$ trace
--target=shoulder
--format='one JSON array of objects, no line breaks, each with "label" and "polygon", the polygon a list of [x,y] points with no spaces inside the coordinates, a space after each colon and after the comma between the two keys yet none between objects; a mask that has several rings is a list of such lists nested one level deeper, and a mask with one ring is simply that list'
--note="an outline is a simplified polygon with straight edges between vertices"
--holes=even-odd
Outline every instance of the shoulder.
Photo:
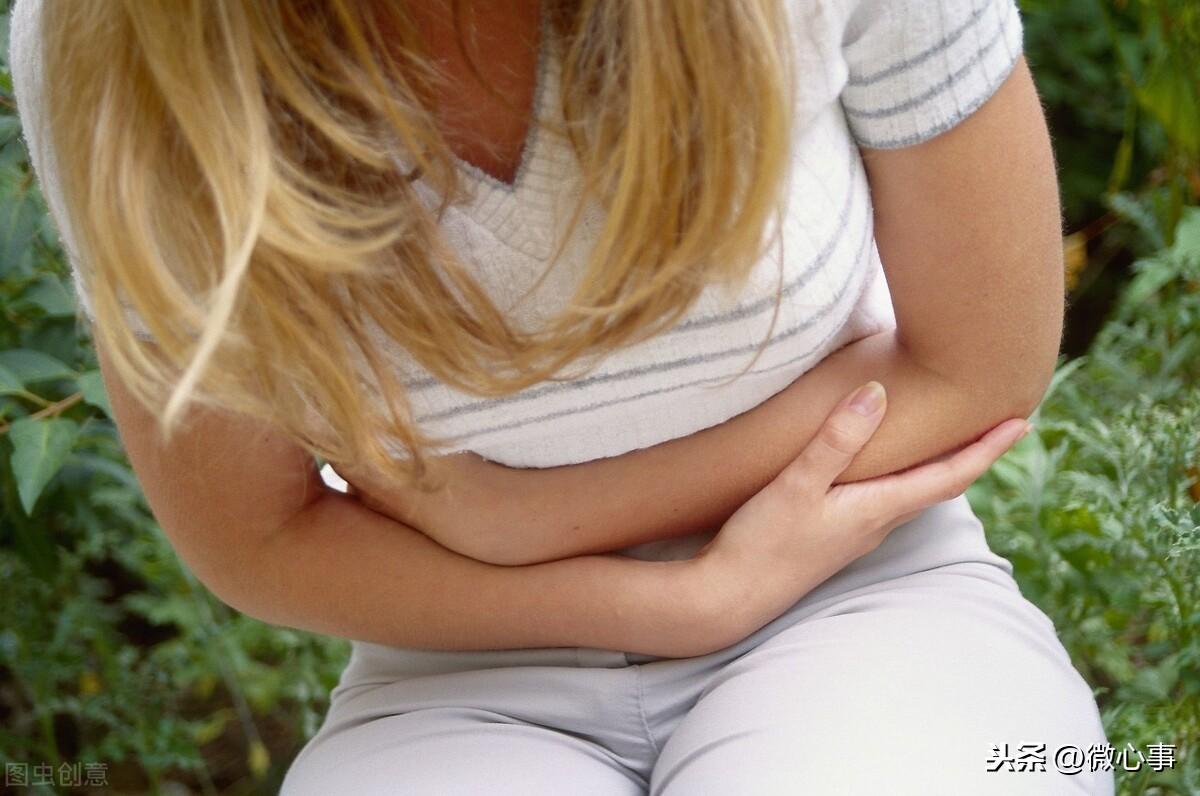
[{"label": "shoulder", "polygon": [[14,0],[9,17],[8,43],[9,65],[17,116],[30,165],[57,226],[61,224],[63,213],[60,201],[58,171],[48,132],[49,110],[46,106],[42,52],[41,25],[42,0]]},{"label": "shoulder", "polygon": [[40,44],[38,36],[42,5],[42,0],[14,0],[10,8],[8,24],[8,51],[11,70],[15,79],[18,72],[24,75],[30,75],[30,67],[34,67],[40,59]]},{"label": "shoulder", "polygon": [[41,50],[39,33],[42,2],[38,0],[15,0],[10,9],[8,24],[8,50],[9,66],[13,81],[13,90],[18,102],[18,109],[23,115],[29,104],[36,101],[38,93],[35,89],[40,87],[40,71]]},{"label": "shoulder", "polygon": [[1021,56],[1023,27],[1016,0],[809,0],[799,5],[816,8],[834,38],[845,75],[839,94],[851,132],[862,147],[895,148],[916,144],[951,128],[983,104],[1003,83]]},{"label": "shoulder", "polygon": [[8,36],[8,52],[13,94],[25,144],[36,173],[41,177],[46,169],[52,167],[43,156],[44,128],[43,75],[41,50],[40,23],[42,4],[41,0],[15,0],[10,10]]},{"label": "shoulder", "polygon": [[[63,183],[49,128],[55,113],[47,101],[44,79],[42,29],[43,0],[14,0],[9,14],[8,51],[13,97],[30,166],[54,227],[58,233],[70,271],[72,283],[80,309],[90,323],[95,317],[91,294],[83,275],[87,269],[80,256],[76,236],[69,223]],[[137,335],[145,339],[152,339],[143,320],[129,309],[130,321]]]}]

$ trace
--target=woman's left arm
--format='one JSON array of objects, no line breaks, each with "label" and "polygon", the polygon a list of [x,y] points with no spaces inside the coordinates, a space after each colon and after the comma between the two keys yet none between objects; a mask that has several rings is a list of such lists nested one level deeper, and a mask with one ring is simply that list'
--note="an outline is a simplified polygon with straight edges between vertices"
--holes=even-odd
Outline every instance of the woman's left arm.
[{"label": "woman's left arm", "polygon": [[1055,167],[1048,132],[1029,69],[1022,58],[991,100],[959,126],[918,146],[892,150],[863,150],[875,209],[875,233],[896,313],[898,341],[914,359],[965,390],[998,395],[1012,408],[1033,410],[1053,375],[1061,341],[1064,304],[1064,279],[1061,216]]},{"label": "woman's left arm", "polygon": [[373,495],[443,544],[495,563],[529,563],[606,550],[718,527],[804,448],[834,405],[855,386],[875,378],[888,390],[888,411],[880,428],[838,481],[853,481],[902,470],[965,445],[1008,418],[1028,415],[1037,406],[1052,376],[1060,344],[1064,301],[1060,211],[1055,168],[1045,121],[1028,68],[1022,58],[996,93],[974,114],[950,130],[915,146],[892,150],[863,150],[875,213],[875,235],[895,310],[897,328],[852,343],[833,353],[767,402],[722,424],[685,437],[613,458],[543,470],[515,470],[467,456],[459,460],[454,500],[405,492]]}]

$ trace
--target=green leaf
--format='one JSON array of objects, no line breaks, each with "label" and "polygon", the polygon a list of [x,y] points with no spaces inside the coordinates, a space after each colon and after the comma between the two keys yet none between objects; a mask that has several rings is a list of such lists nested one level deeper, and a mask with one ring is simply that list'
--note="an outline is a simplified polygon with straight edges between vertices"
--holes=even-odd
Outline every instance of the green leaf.
[{"label": "green leaf", "polygon": [[[134,474],[127,465],[110,459],[80,450],[73,454],[72,460],[94,471],[104,473],[122,485],[128,494],[136,496],[141,494],[141,487]],[[98,502],[101,488],[97,486],[89,497]]]},{"label": "green leaf", "polygon": [[1170,251],[1173,256],[1195,263],[1200,262],[1200,207],[1186,207],[1180,222],[1175,231],[1175,239]]},{"label": "green leaf", "polygon": [[59,548],[49,534],[35,522],[23,517],[19,522],[13,517],[13,547],[15,551],[28,566],[35,577],[48,581],[53,578],[60,566]]},{"label": "green leaf", "polygon": [[112,417],[112,410],[108,398],[105,385],[99,370],[90,370],[79,375],[76,380],[83,397],[84,401],[103,410],[107,416]]},{"label": "green leaf", "polygon": [[0,14],[0,60],[5,66],[4,71],[8,73],[10,60],[9,55],[9,31],[10,21],[8,15]]},{"label": "green leaf", "polygon": [[193,739],[197,744],[202,746],[210,743],[217,739],[225,730],[230,721],[237,717],[231,708],[223,708],[214,712],[206,718],[198,720],[192,727]]},{"label": "green leaf", "polygon": [[1104,197],[1105,204],[1118,215],[1134,224],[1145,237],[1153,249],[1162,249],[1166,244],[1166,235],[1161,222],[1150,207],[1130,193],[1124,192]]},{"label": "green leaf", "polygon": [[262,779],[266,774],[270,766],[270,754],[266,747],[261,741],[257,739],[251,742],[249,750],[247,754],[247,763],[250,770],[256,779]]},{"label": "green leaf", "polygon": [[0,117],[0,143],[7,143],[14,139],[19,133],[21,128],[19,120],[15,117]]},{"label": "green leaf", "polygon": [[1135,97],[1142,106],[1153,114],[1176,145],[1193,157],[1200,156],[1200,101],[1195,95],[1190,72],[1176,58],[1162,58],[1155,66],[1143,84],[1135,88]]},{"label": "green leaf", "polygon": [[75,312],[75,301],[56,275],[49,273],[42,273],[36,282],[27,287],[19,299],[11,305],[15,307],[25,304],[36,306],[41,308],[48,317],[66,317],[73,316]]},{"label": "green leaf", "polygon": [[27,515],[32,515],[37,499],[51,479],[59,470],[70,452],[78,432],[78,426],[74,421],[64,418],[35,419],[26,417],[14,421],[8,433],[14,448],[11,463],[21,503]]},{"label": "green leaf", "polygon": [[23,392],[24,388],[20,378],[13,371],[1,364],[0,365],[0,394],[13,394]]},{"label": "green leaf", "polygon": [[1136,310],[1147,300],[1157,293],[1167,284],[1174,280],[1176,276],[1176,270],[1171,264],[1160,257],[1151,257],[1137,262],[1134,267],[1137,273],[1133,280],[1127,286],[1122,299],[1124,306],[1127,310]]},{"label": "green leaf", "polygon": [[1128,685],[1126,696],[1131,698],[1143,700],[1152,704],[1168,701],[1179,677],[1179,672],[1176,661],[1171,657],[1156,666],[1149,666],[1138,670]]},{"label": "green leaf", "polygon": [[42,216],[36,205],[22,194],[10,195],[0,192],[0,273],[7,272],[29,273],[31,266],[31,250],[30,245],[38,231]]},{"label": "green leaf", "polygon": [[24,386],[35,382],[59,379],[75,379],[78,375],[76,371],[54,357],[36,350],[26,349],[13,349],[6,351],[0,351],[0,367],[7,368]]}]

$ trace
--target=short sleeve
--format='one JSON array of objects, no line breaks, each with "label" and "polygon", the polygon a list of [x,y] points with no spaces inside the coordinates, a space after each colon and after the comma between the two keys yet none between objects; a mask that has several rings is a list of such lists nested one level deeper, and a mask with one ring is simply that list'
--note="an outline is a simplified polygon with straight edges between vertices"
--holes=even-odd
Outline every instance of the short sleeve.
[{"label": "short sleeve", "polygon": [[1007,78],[1022,53],[1022,23],[1015,0],[844,0],[842,49],[848,73],[841,100],[851,132],[861,146],[881,149],[905,147],[920,143],[952,128],[984,104]]},{"label": "short sleeve", "polygon": [[[9,62],[18,117],[21,124],[22,134],[31,165],[67,258],[78,303],[89,320],[95,322],[93,304],[84,281],[75,238],[68,224],[59,175],[46,127],[46,109],[42,97],[42,81],[40,23],[43,0],[14,0],[9,17]],[[126,315],[136,335],[144,339],[154,339],[145,323],[133,308],[126,306]]]}]

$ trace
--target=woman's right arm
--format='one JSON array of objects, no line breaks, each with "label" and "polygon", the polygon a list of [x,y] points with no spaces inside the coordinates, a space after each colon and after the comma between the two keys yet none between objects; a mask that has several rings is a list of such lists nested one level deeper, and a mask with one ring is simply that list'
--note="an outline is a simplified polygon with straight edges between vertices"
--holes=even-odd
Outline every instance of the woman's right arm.
[{"label": "woman's right arm", "polygon": [[668,656],[697,654],[721,647],[720,627],[708,621],[705,596],[689,562],[651,562],[601,554],[521,567],[486,564],[446,549],[413,528],[367,508],[359,501],[325,486],[310,455],[284,434],[246,417],[193,405],[169,443],[163,441],[156,418],[131,395],[97,337],[97,357],[121,440],[155,518],[180,558],[213,594],[239,611],[264,621],[335,636],[397,646],[463,650],[569,646],[612,648]]},{"label": "woman's right arm", "polygon": [[263,621],[332,635],[397,646],[453,650],[578,646],[627,650],[667,656],[698,655],[722,647],[714,625],[707,623],[693,561],[644,561],[611,555],[592,555],[520,567],[493,566],[447,550],[418,531],[368,509],[352,498],[328,489],[276,531],[262,536],[240,557],[243,562],[224,573],[209,572],[208,586],[225,602]]},{"label": "woman's right arm", "polygon": [[533,647],[596,647],[672,657],[698,656],[734,643],[768,622],[825,579],[879,544],[892,528],[925,507],[959,493],[1005,451],[1024,422],[1004,424],[951,458],[899,474],[833,487],[833,482],[876,430],[884,408],[855,412],[849,395],[838,405],[800,456],[734,514],[700,555],[686,561],[645,561],[606,553],[513,567],[485,563],[448,550],[412,528],[324,486],[310,456],[286,436],[242,416],[193,407],[175,436],[164,445],[156,419],[130,395],[98,342],[98,358],[122,441],[156,518],[181,559],[216,596],[246,614],[271,623],[392,646],[455,650],[510,649]]}]

